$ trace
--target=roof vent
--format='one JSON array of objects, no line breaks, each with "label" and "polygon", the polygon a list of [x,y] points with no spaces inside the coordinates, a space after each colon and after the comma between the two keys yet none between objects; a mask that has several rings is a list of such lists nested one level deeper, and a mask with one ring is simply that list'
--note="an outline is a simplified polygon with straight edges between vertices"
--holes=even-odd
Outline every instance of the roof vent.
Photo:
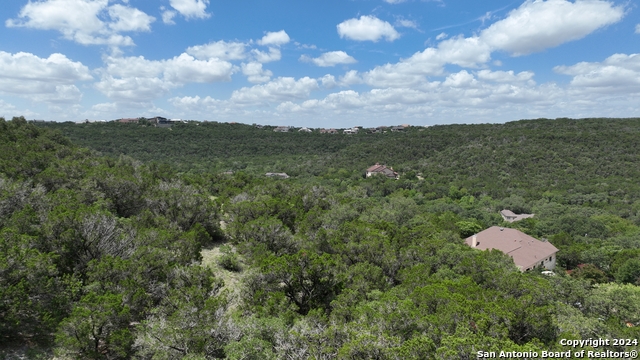
[{"label": "roof vent", "polygon": [[503,231],[505,229],[502,227],[500,227],[500,231]]}]

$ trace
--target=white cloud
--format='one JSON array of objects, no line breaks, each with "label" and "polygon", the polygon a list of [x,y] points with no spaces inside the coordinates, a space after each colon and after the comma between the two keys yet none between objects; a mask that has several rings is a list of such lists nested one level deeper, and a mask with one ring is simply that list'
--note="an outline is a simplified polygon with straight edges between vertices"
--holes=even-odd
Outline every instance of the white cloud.
[{"label": "white cloud", "polygon": [[381,20],[373,16],[368,16],[364,15],[357,19],[353,18],[345,21],[337,25],[337,31],[341,38],[346,38],[359,41],[372,41],[376,42],[382,38],[384,38],[388,41],[393,41],[399,38],[401,36],[390,23]]},{"label": "white cloud", "polygon": [[346,73],[340,79],[340,84],[346,86],[356,84],[361,84],[363,81],[362,77],[360,76],[356,70],[351,70]]},{"label": "white cloud", "polygon": [[149,101],[167,94],[174,85],[156,77],[152,78],[135,77],[123,78],[117,78],[109,75],[103,77],[100,82],[95,84],[96,89],[103,93],[109,98],[125,102],[134,102]]},{"label": "white cloud", "polygon": [[118,105],[115,103],[100,103],[93,105],[91,109],[96,112],[102,112],[107,113],[114,112],[118,110]]},{"label": "white cloud", "polygon": [[176,10],[183,16],[188,19],[191,18],[199,18],[201,19],[208,18],[212,15],[206,12],[207,5],[209,4],[209,0],[170,0],[170,5]]},{"label": "white cloud", "polygon": [[440,33],[440,34],[436,36],[436,40],[442,40],[448,37],[448,36],[449,35],[444,32]]},{"label": "white cloud", "polygon": [[176,22],[172,19],[177,15],[177,12],[169,10],[164,10],[162,13],[162,19],[164,24],[170,25],[174,25],[175,23]]},{"label": "white cloud", "polygon": [[137,9],[119,4],[109,6],[109,0],[46,0],[37,2],[29,2],[21,10],[17,19],[10,19],[5,22],[7,27],[22,27],[45,30],[57,30],[67,39],[85,45],[129,46],[134,45],[133,40],[128,36],[123,36],[118,32],[131,31],[149,31],[154,18]]},{"label": "white cloud", "polygon": [[300,56],[300,61],[311,62],[316,65],[322,67],[329,67],[334,66],[338,64],[350,64],[358,62],[354,58],[343,51],[334,51],[330,52],[327,52],[316,58],[311,58],[305,55]]},{"label": "white cloud", "polygon": [[382,0],[385,2],[391,4],[397,4],[405,2],[407,0]]},{"label": "white cloud", "polygon": [[126,31],[151,31],[151,23],[155,21],[155,18],[137,9],[117,4],[116,4],[108,8],[109,16],[116,21],[108,24],[109,27],[115,32]]},{"label": "white cloud", "polygon": [[169,99],[170,103],[175,107],[183,109],[192,109],[198,107],[203,108],[215,106],[225,102],[212,98],[208,96],[204,99],[199,96],[190,97],[186,96],[184,97],[176,97]]},{"label": "white cloud", "polygon": [[289,42],[290,38],[284,30],[281,30],[277,32],[268,32],[259,40],[256,42],[260,45],[267,45],[278,46],[283,45]]},{"label": "white cloud", "polygon": [[50,102],[78,102],[82,95],[76,86],[75,82],[92,80],[89,69],[81,63],[72,61],[62,54],[53,54],[46,58],[41,58],[29,53],[22,52],[15,54],[0,51],[0,92],[4,93],[21,95],[37,101]]},{"label": "white cloud", "polygon": [[244,62],[242,65],[242,71],[245,76],[247,76],[248,81],[252,83],[261,83],[269,81],[273,73],[268,70],[264,70],[262,67],[263,64],[258,62],[252,62],[245,64]]},{"label": "white cloud", "polygon": [[24,116],[28,119],[32,119],[36,117],[36,116],[40,116],[39,113],[24,108],[20,109],[16,106],[10,103],[5,102],[4,100],[0,99],[0,116],[6,119],[10,119],[15,116]]},{"label": "white cloud", "polygon": [[[616,7],[607,1],[595,0],[570,2],[563,0],[530,0],[511,12],[506,18],[495,23],[475,36],[467,37],[457,36],[440,41],[437,46],[428,48],[396,63],[381,65],[361,75],[366,84],[376,87],[396,87],[415,86],[428,83],[426,76],[442,75],[446,64],[451,64],[471,68],[481,67],[490,61],[492,52],[505,49],[515,55],[527,54],[583,37],[599,28],[620,20],[624,13],[622,7]],[[447,35],[443,33],[437,36],[442,39]]]},{"label": "white cloud", "polygon": [[553,70],[561,74],[574,76],[570,84],[576,88],[584,88],[588,91],[595,90],[610,92],[615,91],[620,92],[637,93],[640,89],[640,54],[614,54],[601,63],[587,62],[583,62],[570,66],[557,66]]},{"label": "white cloud", "polygon": [[416,22],[412,20],[402,19],[400,19],[396,21],[396,26],[409,28],[418,29],[418,26]]},{"label": "white cloud", "polygon": [[189,54],[194,56],[199,59],[217,58],[221,60],[241,60],[246,57],[245,50],[246,44],[238,42],[227,42],[220,40],[221,41],[214,42],[204,45],[199,45],[190,47],[185,51]]},{"label": "white cloud", "polygon": [[306,98],[311,92],[319,88],[317,80],[306,77],[301,78],[297,80],[291,77],[279,77],[265,84],[242,88],[233,92],[231,96],[230,101],[237,103],[252,104],[257,104]]},{"label": "white cloud", "polygon": [[7,119],[9,119],[13,117],[14,116],[18,116],[17,108],[13,105],[4,101],[4,100],[0,99],[0,117]]},{"label": "white cloud", "polygon": [[445,40],[439,43],[437,48],[429,48],[395,64],[387,64],[376,67],[362,75],[363,81],[373,87],[400,87],[415,86],[427,82],[426,76],[442,75],[444,64],[454,64],[465,67],[477,67],[490,59],[491,49],[476,37],[465,38],[459,37]]},{"label": "white cloud", "polygon": [[163,60],[148,60],[141,56],[137,57],[105,57],[106,68],[100,69],[102,76],[101,81],[96,84],[96,88],[110,98],[122,101],[149,101],[167,94],[171,89],[182,86],[188,83],[208,83],[224,81],[231,81],[231,75],[237,70],[231,63],[215,58],[204,60],[199,60],[188,54],[184,53],[171,59]]},{"label": "white cloud", "polygon": [[469,88],[477,86],[478,82],[477,81],[472,74],[468,73],[465,69],[457,73],[450,74],[443,83],[443,86],[455,88],[459,88],[463,87],[465,88]]},{"label": "white cloud", "polygon": [[214,58],[206,60],[198,60],[188,54],[184,53],[177,57],[164,61],[164,78],[170,82],[179,84],[192,83],[210,83],[231,80],[231,75],[234,71],[234,67],[231,63]]},{"label": "white cloud", "polygon": [[336,87],[338,84],[334,76],[329,74],[325,74],[320,80],[322,84],[322,86],[328,89],[330,89]]},{"label": "white cloud", "polygon": [[510,83],[527,81],[531,81],[535,73],[529,71],[525,71],[515,74],[514,71],[491,71],[486,69],[477,72],[478,79],[484,80],[503,83]]},{"label": "white cloud", "polygon": [[279,49],[272,47],[270,47],[268,53],[255,49],[254,48],[251,52],[257,62],[263,63],[275,61],[279,61],[281,58],[281,53]]},{"label": "white cloud", "polygon": [[534,114],[537,108],[547,110],[566,99],[568,94],[553,86],[545,86],[537,87],[527,83],[513,84],[494,84],[482,82],[464,70],[458,73],[450,75],[444,82],[433,82],[425,89],[397,88],[375,89],[361,93],[351,90],[347,90],[327,95],[324,99],[310,99],[297,103],[291,100],[282,103],[276,108],[282,117],[289,113],[305,112],[310,119],[315,115],[321,119],[334,118],[340,121],[346,114],[351,121],[365,121],[373,116],[380,121],[396,121],[400,117],[407,120],[413,117],[424,120],[436,115],[449,119],[448,121],[468,121],[470,115],[484,115],[484,119],[490,119],[497,114],[502,115],[506,113],[521,117],[523,113]]},{"label": "white cloud", "polygon": [[640,34],[640,24],[637,24],[635,28],[635,32],[636,34]]},{"label": "white cloud", "polygon": [[614,6],[608,1],[595,0],[570,2],[565,0],[529,0],[518,8],[510,12],[508,17],[493,24],[481,33],[482,42],[489,44],[492,48],[507,51],[514,55],[523,55],[544,50],[571,41],[580,39],[600,28],[620,21],[624,15],[624,9],[620,6]]}]

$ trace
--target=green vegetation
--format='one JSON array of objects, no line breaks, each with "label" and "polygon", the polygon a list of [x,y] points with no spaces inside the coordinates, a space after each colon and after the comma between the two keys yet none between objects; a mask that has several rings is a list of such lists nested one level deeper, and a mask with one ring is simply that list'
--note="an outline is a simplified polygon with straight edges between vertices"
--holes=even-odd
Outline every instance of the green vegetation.
[{"label": "green vegetation", "polygon": [[[44,359],[34,348],[62,359],[271,359],[294,358],[351,359],[472,359],[481,351],[566,351],[558,339],[617,338],[640,339],[640,119],[529,120],[499,125],[459,125],[412,128],[405,133],[359,134],[280,133],[240,124],[179,124],[168,130],[137,124],[29,124],[21,117],[0,124],[0,356],[21,347]],[[462,239],[492,225],[515,227],[537,238],[546,238],[559,248],[557,276],[543,276],[537,271],[520,273],[509,257],[498,251],[478,251],[465,245]],[[364,176],[364,169],[376,162],[387,164],[402,174],[400,180]],[[509,225],[497,212],[504,208],[537,215]],[[287,172],[290,179],[266,178],[264,172]],[[639,348],[637,344],[600,348],[619,351]]]}]

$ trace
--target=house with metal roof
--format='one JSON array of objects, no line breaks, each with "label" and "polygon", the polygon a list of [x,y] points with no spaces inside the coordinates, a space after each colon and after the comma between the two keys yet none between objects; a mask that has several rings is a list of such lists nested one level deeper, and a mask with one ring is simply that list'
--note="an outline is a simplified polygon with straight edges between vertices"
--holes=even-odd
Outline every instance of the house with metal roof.
[{"label": "house with metal roof", "polygon": [[511,223],[512,222],[519,221],[528,218],[532,218],[536,214],[516,214],[511,211],[511,210],[504,209],[500,211],[500,215],[502,216],[504,220]]},{"label": "house with metal roof", "polygon": [[518,268],[523,272],[539,267],[543,267],[549,270],[553,270],[556,264],[556,258],[557,248],[547,241],[541,241],[520,231],[515,229],[494,226],[465,239],[465,243],[469,246],[475,249],[484,250],[494,249],[499,250],[511,257]]}]

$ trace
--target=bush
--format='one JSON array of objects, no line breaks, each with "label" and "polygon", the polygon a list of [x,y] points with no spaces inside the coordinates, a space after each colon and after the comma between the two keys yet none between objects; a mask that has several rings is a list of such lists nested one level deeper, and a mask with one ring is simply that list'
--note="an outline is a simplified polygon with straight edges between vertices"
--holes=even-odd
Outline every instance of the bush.
[{"label": "bush", "polygon": [[239,257],[230,247],[225,245],[221,247],[222,256],[217,261],[218,265],[225,269],[229,271],[238,272],[242,270],[240,263]]}]

